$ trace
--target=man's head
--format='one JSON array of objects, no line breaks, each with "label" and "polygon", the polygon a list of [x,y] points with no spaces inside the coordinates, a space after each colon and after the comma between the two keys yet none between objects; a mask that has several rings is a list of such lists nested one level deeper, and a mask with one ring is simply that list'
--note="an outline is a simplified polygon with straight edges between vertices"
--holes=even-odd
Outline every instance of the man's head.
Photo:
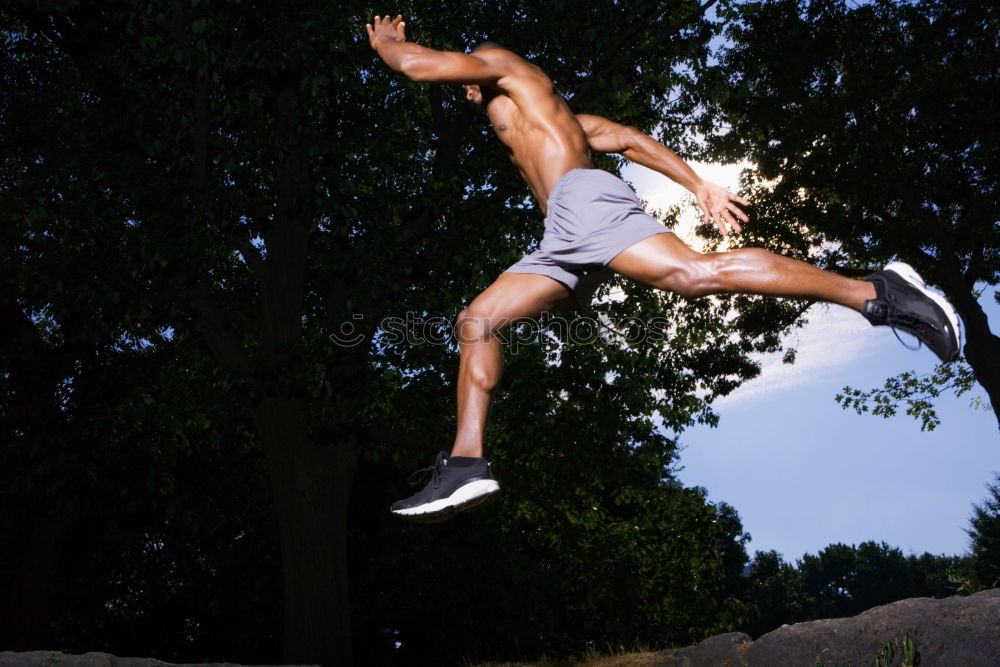
[{"label": "man's head", "polygon": [[466,91],[466,99],[478,105],[488,106],[491,101],[500,94],[501,91],[491,86],[482,86],[478,84],[468,84],[464,86]]},{"label": "man's head", "polygon": [[[491,100],[501,93],[499,90],[488,86],[484,87],[477,84],[465,85],[467,100],[479,105],[487,106]],[[477,44],[472,48],[471,53],[487,50],[506,50],[506,48],[498,42],[490,40],[486,40]]]},{"label": "man's head", "polygon": [[495,49],[506,50],[505,47],[498,42],[490,40],[485,41],[481,42],[474,46],[471,51],[473,53],[483,50],[491,49]]}]

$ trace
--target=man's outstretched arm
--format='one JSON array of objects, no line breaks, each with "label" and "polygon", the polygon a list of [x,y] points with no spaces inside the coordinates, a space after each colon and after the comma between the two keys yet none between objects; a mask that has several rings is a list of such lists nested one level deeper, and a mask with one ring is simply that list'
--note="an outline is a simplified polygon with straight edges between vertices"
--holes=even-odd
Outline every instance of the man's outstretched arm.
[{"label": "man's outstretched arm", "polygon": [[495,83],[502,75],[497,66],[473,55],[454,52],[437,51],[405,40],[405,23],[400,15],[394,18],[375,16],[372,24],[365,24],[371,46],[389,66],[414,81],[461,84],[484,84]]},{"label": "man's outstretched arm", "polygon": [[725,236],[729,231],[727,225],[737,232],[742,230],[741,224],[749,220],[748,216],[737,204],[748,205],[746,200],[713,183],[703,180],[678,156],[671,150],[635,128],[622,125],[599,116],[587,114],[577,114],[577,118],[584,130],[591,150],[608,153],[618,153],[631,161],[661,173],[693,193],[706,221],[714,223]]}]

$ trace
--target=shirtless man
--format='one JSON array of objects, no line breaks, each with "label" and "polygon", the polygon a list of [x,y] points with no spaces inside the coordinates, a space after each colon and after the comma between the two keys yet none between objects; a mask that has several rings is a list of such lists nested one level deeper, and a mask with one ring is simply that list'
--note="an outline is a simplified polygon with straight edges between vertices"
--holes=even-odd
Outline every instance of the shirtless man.
[{"label": "shirtless man", "polygon": [[874,325],[887,324],[914,334],[945,362],[958,357],[960,338],[957,313],[942,297],[926,289],[922,280],[910,266],[896,262],[862,280],[850,279],[768,251],[750,248],[703,254],[693,250],[644,211],[634,192],[614,175],[592,167],[590,151],[614,153],[659,172],[691,191],[707,221],[714,222],[724,236],[748,221],[743,198],[702,179],[672,151],[637,130],[594,115],[574,114],[542,70],[494,42],[479,44],[470,54],[437,51],[406,41],[403,18],[385,16],[366,26],[371,46],[390,67],[414,81],[465,85],[467,100],[484,107],[498,138],[503,142],[546,217],[540,249],[511,266],[457,316],[455,329],[460,348],[457,434],[450,454],[441,451],[432,469],[432,479],[418,494],[392,504],[391,512],[413,520],[438,521],[475,506],[500,490],[482,453],[489,402],[502,374],[502,348],[496,334],[512,322],[588,301],[608,269],[657,289],[672,291],[689,298],[722,293],[744,293],[824,301],[857,310]]}]

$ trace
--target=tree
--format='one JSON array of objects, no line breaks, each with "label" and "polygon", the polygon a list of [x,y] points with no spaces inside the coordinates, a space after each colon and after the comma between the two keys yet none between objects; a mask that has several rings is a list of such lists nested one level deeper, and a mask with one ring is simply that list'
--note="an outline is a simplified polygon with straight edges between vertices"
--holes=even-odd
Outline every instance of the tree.
[{"label": "tree", "polygon": [[796,622],[805,616],[804,611],[801,607],[803,598],[801,573],[792,565],[784,561],[778,552],[772,550],[765,552],[757,552],[748,566],[745,585],[745,596],[751,608],[751,620],[744,625],[742,629],[756,638],[782,625]]},{"label": "tree", "polygon": [[[806,607],[813,618],[825,618],[855,615],[873,607],[906,598],[922,595],[942,595],[950,592],[936,587],[941,583],[941,567],[936,566],[936,561],[928,560],[926,554],[922,560],[914,556],[904,556],[900,550],[886,544],[869,541],[856,546],[833,544],[822,550],[815,556],[806,553],[799,566],[802,576]],[[953,562],[941,557],[947,563]]]},{"label": "tree", "polygon": [[[1000,343],[978,301],[979,290],[1000,282],[1000,230],[996,215],[1000,186],[994,89],[1000,76],[1000,16],[995,4],[956,0],[925,0],[903,3],[882,0],[857,4],[837,0],[744,2],[727,13],[729,43],[711,74],[709,114],[702,118],[705,129],[715,128],[707,153],[715,158],[748,159],[756,166],[747,183],[758,214],[754,234],[780,238],[789,233],[804,235],[818,264],[859,277],[896,257],[915,265],[931,283],[940,287],[959,312],[965,327],[965,359],[973,371],[951,374],[957,390],[968,389],[973,373],[995,406],[1000,405]],[[893,414],[899,401],[910,399],[907,411],[934,427],[933,392],[924,390],[941,378],[919,378],[910,373],[874,392],[847,391],[845,405],[868,410],[868,399],[876,400],[876,413]]]},{"label": "tree", "polygon": [[[4,38],[2,203],[7,311],[20,328],[3,330],[5,471],[56,470],[69,482],[27,477],[9,507],[46,490],[68,505],[92,498],[64,520],[101,567],[63,564],[62,576],[73,585],[47,611],[60,638],[129,637],[169,653],[272,650],[264,616],[249,630],[225,625],[244,572],[258,573],[230,624],[272,601],[272,581],[283,587],[284,660],[350,664],[352,607],[359,637],[378,636],[372,650],[394,650],[393,627],[415,646],[428,625],[411,600],[425,594],[409,574],[470,553],[465,533],[451,534],[446,557],[432,543],[442,532],[416,533],[387,521],[384,501],[405,491],[399,481],[450,437],[455,346],[418,339],[394,340],[388,317],[410,323],[447,318],[530,245],[541,228],[503,152],[455,89],[412,85],[385,71],[363,41],[364,7],[314,2],[297,10],[172,0],[84,5],[70,1],[6,3],[0,11]],[[759,371],[747,354],[778,349],[778,332],[794,320],[797,306],[744,298],[686,301],[616,282],[622,296],[587,312],[596,335],[585,341],[552,327],[508,353],[510,365],[489,437],[511,487],[495,522],[470,531],[478,544],[508,555],[488,572],[496,590],[515,571],[544,614],[545,635],[526,631],[524,591],[512,591],[496,614],[541,646],[579,646],[590,637],[692,638],[732,623],[742,613],[730,590],[745,559],[738,516],[673,479],[675,444],[656,430],[716,420],[710,403]],[[681,135],[692,103],[689,74],[669,63],[704,63],[713,29],[703,15],[712,2],[629,4],[482,3],[460,14],[415,4],[410,35],[436,48],[465,49],[459,38],[494,37],[538,61],[579,108]],[[27,340],[53,354],[34,379],[18,345]],[[440,609],[468,608],[469,592],[452,589]],[[423,641],[441,642],[441,625]],[[22,398],[35,412],[17,413]]]},{"label": "tree", "polygon": [[901,551],[886,544],[869,541],[856,546],[833,544],[813,555],[807,554],[793,566],[775,552],[758,552],[750,563],[745,580],[744,598],[751,611],[748,622],[742,626],[743,630],[756,637],[785,624],[825,618],[855,615],[873,607],[912,597],[922,596],[945,597],[956,593],[949,576],[964,565],[962,557],[925,554],[904,556]]},{"label": "tree", "polygon": [[[82,525],[106,525],[111,507],[127,515],[151,496],[160,496],[176,453],[190,450],[185,439],[205,417],[198,405],[172,399],[172,392],[185,385],[184,366],[173,367],[184,341],[164,334],[170,319],[148,298],[145,267],[152,258],[129,227],[101,217],[91,218],[93,197],[112,198],[109,192],[90,192],[93,174],[113,167],[111,157],[99,152],[54,159],[66,147],[66,131],[87,103],[63,82],[72,73],[49,42],[24,40],[22,32],[3,30],[5,63],[0,111],[4,120],[2,186],[4,221],[0,247],[3,298],[0,325],[2,464],[3,535],[0,624],[4,646],[45,646],[52,637],[49,626],[64,582],[56,574],[73,566],[65,551],[79,540]],[[111,487],[100,478],[109,466],[116,469],[123,460],[142,467],[143,474],[124,477]],[[151,444],[137,453],[132,444],[146,439]],[[33,95],[8,94],[30,85]],[[131,419],[141,412],[145,418],[138,429]],[[45,61],[49,67],[30,66]],[[143,383],[155,382],[153,391]]]},{"label": "tree", "polygon": [[970,538],[970,558],[967,566],[974,588],[987,588],[996,587],[1000,581],[1000,475],[996,475],[994,482],[988,486],[989,495],[978,505],[974,505],[973,514],[970,520],[970,527],[967,531]]}]

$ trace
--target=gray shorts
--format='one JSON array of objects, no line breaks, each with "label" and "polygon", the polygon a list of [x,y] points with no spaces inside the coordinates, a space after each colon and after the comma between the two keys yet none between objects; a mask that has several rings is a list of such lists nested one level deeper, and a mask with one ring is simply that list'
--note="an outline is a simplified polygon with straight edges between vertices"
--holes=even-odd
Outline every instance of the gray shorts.
[{"label": "gray shorts", "polygon": [[671,231],[645,212],[639,199],[632,189],[613,174],[599,169],[574,169],[563,176],[556,184],[549,196],[542,240],[538,249],[508,268],[506,272],[546,275],[566,285],[581,305],[588,305],[596,289],[612,274],[605,266],[625,249],[653,235]]}]

